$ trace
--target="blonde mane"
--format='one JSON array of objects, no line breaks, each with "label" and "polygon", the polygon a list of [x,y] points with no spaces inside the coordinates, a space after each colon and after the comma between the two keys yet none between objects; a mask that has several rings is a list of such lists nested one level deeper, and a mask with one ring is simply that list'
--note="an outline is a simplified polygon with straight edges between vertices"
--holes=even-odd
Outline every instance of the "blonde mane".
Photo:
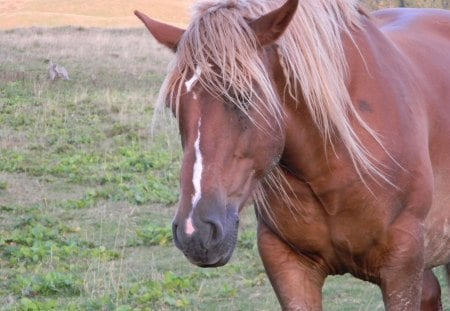
[{"label": "blonde mane", "polygon": [[[353,129],[350,120],[351,115],[381,146],[381,141],[368,125],[363,121],[354,107],[347,89],[348,70],[341,36],[346,33],[351,39],[351,30],[360,27],[359,23],[361,15],[358,0],[301,0],[295,16],[285,33],[277,42],[279,56],[288,82],[287,89],[290,95],[297,99],[303,97],[314,121],[324,138],[324,142],[332,142],[333,137],[339,137],[347,150],[359,175],[362,176],[364,172],[387,179],[379,169],[376,161],[364,146]],[[270,112],[279,123],[283,115],[279,97],[274,89],[267,72],[257,53],[258,45],[256,37],[247,22],[283,5],[285,0],[215,0],[199,2],[195,7],[192,21],[179,43],[176,59],[161,91],[160,102],[165,103],[169,99],[171,105],[178,107],[181,87],[186,79],[188,72],[193,73],[199,67],[202,73],[199,82],[203,88],[212,94],[236,105],[244,114],[249,112],[248,106],[260,114],[263,109]],[[266,120],[272,124],[274,120]]]}]

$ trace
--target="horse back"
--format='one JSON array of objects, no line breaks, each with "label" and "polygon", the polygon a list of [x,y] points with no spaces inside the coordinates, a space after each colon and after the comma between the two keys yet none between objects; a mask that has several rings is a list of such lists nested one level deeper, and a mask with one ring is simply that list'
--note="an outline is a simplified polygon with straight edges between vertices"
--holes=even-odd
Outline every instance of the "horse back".
[{"label": "horse back", "polygon": [[429,267],[447,263],[450,259],[450,205],[450,64],[450,12],[445,10],[427,9],[388,9],[378,11],[373,14],[377,27],[393,44],[409,65],[413,83],[409,101],[413,105],[420,105],[420,109],[415,110],[421,131],[426,131],[426,140],[416,146],[417,150],[423,150],[425,142],[433,173],[434,189],[431,208],[425,222],[425,262]]}]

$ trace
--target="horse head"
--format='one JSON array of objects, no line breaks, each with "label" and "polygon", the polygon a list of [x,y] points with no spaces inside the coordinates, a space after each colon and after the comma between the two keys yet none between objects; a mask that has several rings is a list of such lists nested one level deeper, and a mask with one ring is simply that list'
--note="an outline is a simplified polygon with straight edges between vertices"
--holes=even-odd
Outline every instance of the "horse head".
[{"label": "horse head", "polygon": [[[283,6],[257,18],[251,19],[242,16],[231,19],[225,14],[234,14],[231,5],[207,12],[186,30],[158,22],[139,12],[135,12],[159,43],[163,44],[176,53],[177,57],[173,71],[166,82],[166,101],[178,120],[183,152],[180,182],[181,188],[178,210],[173,222],[173,237],[176,245],[193,264],[206,267],[226,265],[231,256],[236,244],[240,210],[252,196],[257,186],[278,163],[284,148],[284,118],[282,96],[277,76],[283,75],[279,65],[274,64],[273,59],[276,41],[288,26],[297,6],[298,0],[288,0]],[[224,15],[223,23],[239,21],[230,28],[230,33],[222,34],[208,24],[208,14]]]}]

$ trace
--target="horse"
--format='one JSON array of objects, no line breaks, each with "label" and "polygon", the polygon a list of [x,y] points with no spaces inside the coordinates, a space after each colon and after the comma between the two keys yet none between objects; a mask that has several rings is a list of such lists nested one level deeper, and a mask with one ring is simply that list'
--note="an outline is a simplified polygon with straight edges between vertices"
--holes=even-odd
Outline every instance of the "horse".
[{"label": "horse", "polygon": [[186,30],[155,20],[140,12],[134,11],[157,41],[174,52],[175,56],[160,92],[159,105],[171,110],[178,122],[183,153],[180,176],[180,198],[173,224],[173,241],[190,262],[201,267],[218,267],[228,263],[236,244],[240,212],[249,202],[254,202],[257,221],[257,245],[266,272],[283,310],[322,310],[322,287],[327,276],[347,273],[380,286],[386,310],[441,310],[441,288],[432,268],[450,263],[450,43],[450,12],[436,9],[384,9],[370,14],[355,0],[210,0],[197,3],[190,23]]}]

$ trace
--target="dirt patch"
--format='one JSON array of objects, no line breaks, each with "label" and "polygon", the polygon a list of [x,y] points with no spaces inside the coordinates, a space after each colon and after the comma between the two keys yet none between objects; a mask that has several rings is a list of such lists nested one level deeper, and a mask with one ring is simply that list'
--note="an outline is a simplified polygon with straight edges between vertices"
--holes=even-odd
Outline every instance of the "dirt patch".
[{"label": "dirt patch", "polygon": [[86,192],[82,187],[75,185],[67,184],[58,179],[47,180],[42,178],[29,176],[25,174],[20,174],[0,173],[0,184],[2,185],[0,191],[0,206],[14,205],[27,206],[35,204],[42,204],[46,205],[50,202],[64,200],[69,200],[81,197]]},{"label": "dirt patch", "polygon": [[4,71],[0,72],[0,81],[3,82],[10,82],[23,81],[25,80],[27,76],[25,72],[23,71]]}]

